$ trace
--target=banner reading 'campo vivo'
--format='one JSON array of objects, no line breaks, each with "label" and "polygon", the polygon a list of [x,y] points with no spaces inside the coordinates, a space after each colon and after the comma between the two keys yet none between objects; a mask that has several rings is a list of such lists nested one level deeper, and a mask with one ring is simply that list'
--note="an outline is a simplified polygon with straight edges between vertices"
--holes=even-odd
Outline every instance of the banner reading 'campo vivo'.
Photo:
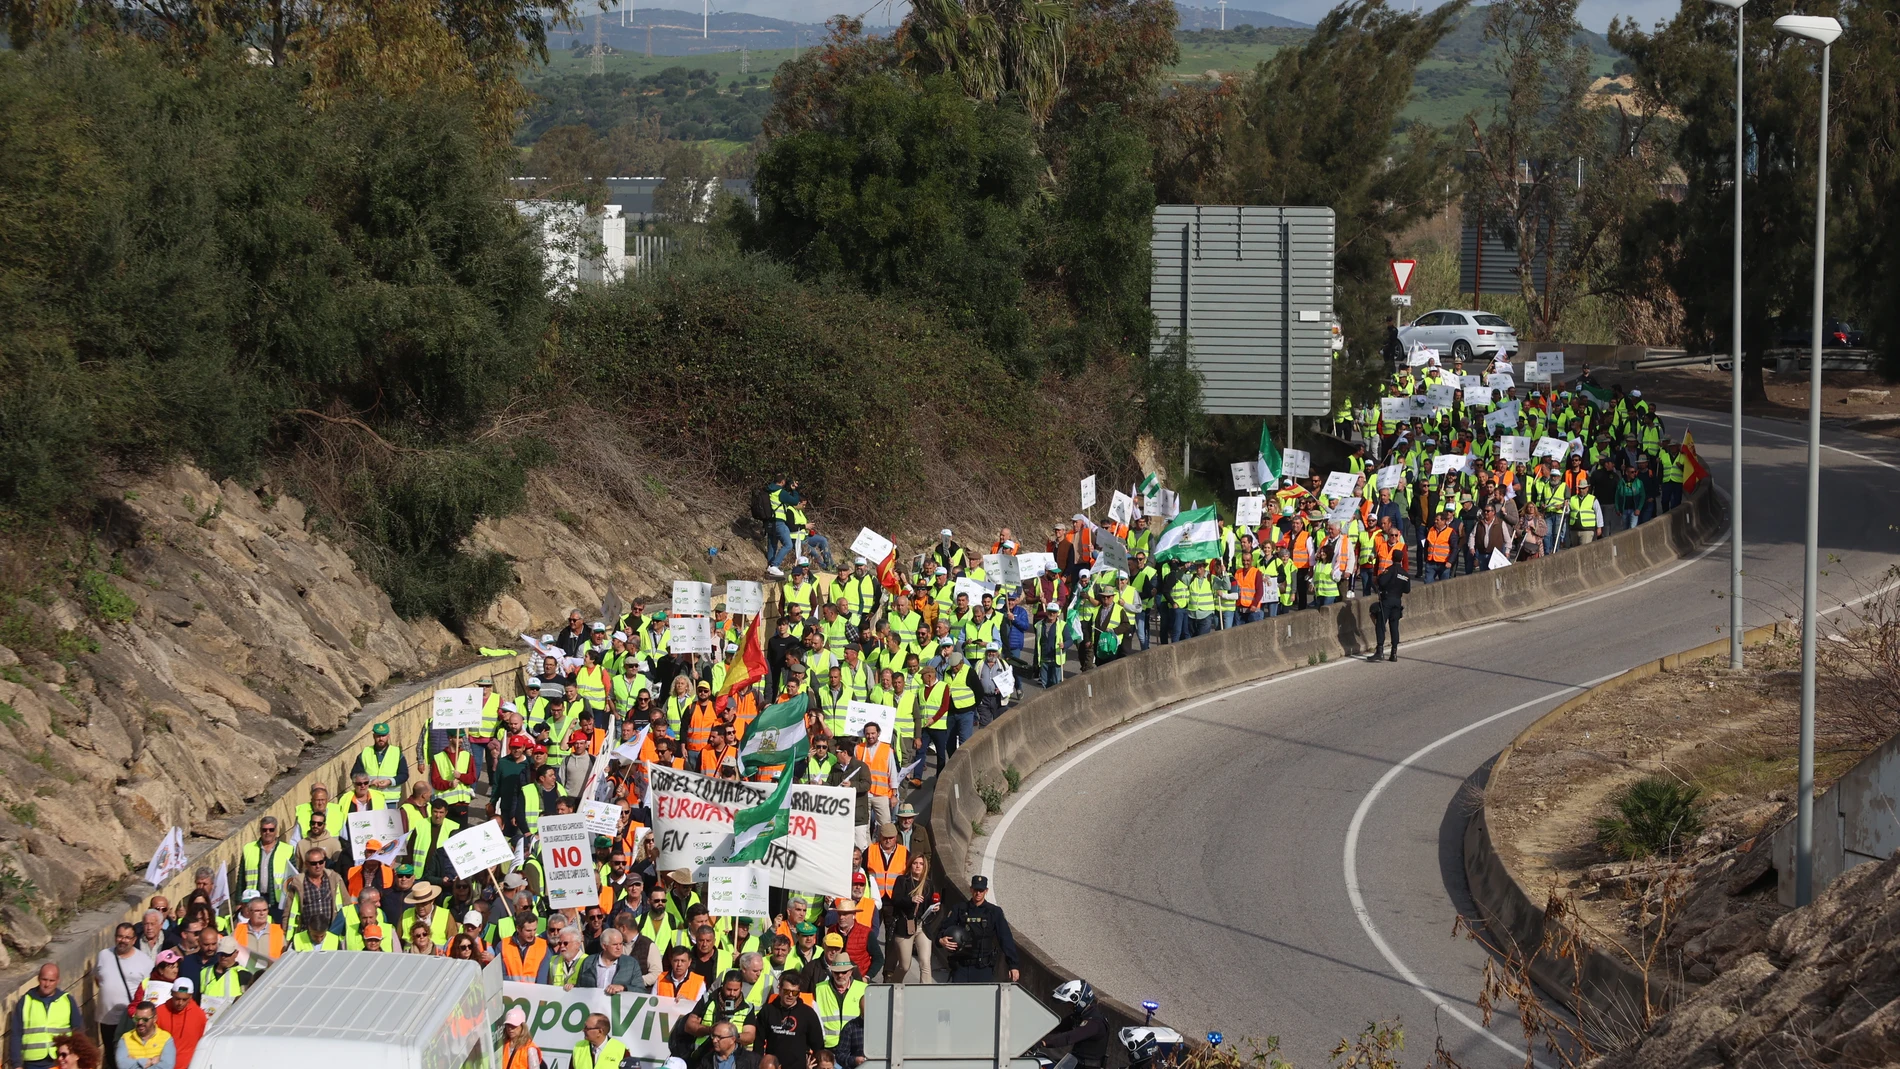
[{"label": "banner reading 'campo vivo'", "polygon": [[[663,871],[690,867],[697,878],[704,881],[708,864],[723,864],[731,855],[736,811],[762,803],[771,785],[711,778],[665,766],[647,765],[655,832],[659,840],[658,867]],[[851,893],[851,856],[854,845],[855,792],[851,788],[795,785],[789,794],[789,834],[773,843],[761,865],[770,871],[773,886],[837,897]]]},{"label": "banner reading 'campo vivo'", "polygon": [[585,1018],[595,1012],[608,1015],[611,1035],[625,1044],[635,1057],[647,1062],[662,1062],[670,1056],[666,1041],[678,1021],[693,1010],[695,1003],[643,994],[606,994],[597,989],[565,990],[557,986],[512,982],[503,982],[504,1009],[522,1008],[533,1040],[542,1049],[549,1069],[568,1069],[573,1048],[582,1041]]}]

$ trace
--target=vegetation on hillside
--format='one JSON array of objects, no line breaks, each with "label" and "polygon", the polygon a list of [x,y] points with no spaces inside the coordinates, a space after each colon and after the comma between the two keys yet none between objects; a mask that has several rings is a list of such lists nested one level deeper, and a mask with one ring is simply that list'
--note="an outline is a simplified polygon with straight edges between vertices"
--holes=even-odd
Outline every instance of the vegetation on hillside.
[{"label": "vegetation on hillside", "polygon": [[772,95],[757,75],[749,75],[741,85],[730,81],[722,86],[717,75],[703,69],[678,66],[642,78],[627,74],[571,75],[539,80],[533,88],[536,99],[516,135],[517,144],[532,144],[554,127],[580,124],[603,136],[620,125],[650,123],[657,137],[682,141],[727,140],[748,143],[758,137]]}]

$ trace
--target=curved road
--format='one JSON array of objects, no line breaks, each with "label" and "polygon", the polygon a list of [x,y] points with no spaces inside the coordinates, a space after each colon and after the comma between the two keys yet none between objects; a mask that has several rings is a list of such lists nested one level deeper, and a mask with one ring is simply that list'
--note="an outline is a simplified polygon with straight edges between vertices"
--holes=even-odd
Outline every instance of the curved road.
[{"label": "curved road", "polygon": [[[1074,749],[1030,778],[988,838],[974,845],[1013,924],[1061,962],[1128,1004],[1156,998],[1168,1023],[1194,1034],[1217,1029],[1230,1037],[1278,1035],[1284,1055],[1301,1067],[1325,1065],[1330,1047],[1374,1019],[1403,1020],[1411,1063],[1431,1050],[1435,1032],[1466,1067],[1522,1065],[1524,1044],[1514,1019],[1499,1017],[1488,1034],[1477,1024],[1482,948],[1451,934],[1455,915],[1471,912],[1460,859],[1470,779],[1521,728],[1586,685],[1667,653],[1720,637],[1728,622],[1726,541],[1712,551],[1653,571],[1618,590],[1505,622],[1405,644],[1399,663],[1333,662],[1173,706]],[[1823,454],[1822,609],[1865,594],[1900,557],[1900,441],[1828,431]],[[1778,421],[1746,419],[1745,572],[1749,626],[1799,613],[1804,515],[1805,427]],[[1671,433],[1692,430],[1701,456],[1725,487],[1730,453],[1727,416],[1664,409]]]}]

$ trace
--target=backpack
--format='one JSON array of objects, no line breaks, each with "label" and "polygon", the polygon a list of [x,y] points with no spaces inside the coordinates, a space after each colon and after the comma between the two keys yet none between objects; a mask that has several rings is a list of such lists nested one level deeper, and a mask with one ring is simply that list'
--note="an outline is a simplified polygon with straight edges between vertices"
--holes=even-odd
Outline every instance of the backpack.
[{"label": "backpack", "polygon": [[753,519],[764,524],[771,524],[777,521],[777,516],[771,500],[771,486],[765,486],[757,489],[752,493],[750,500],[750,513]]}]

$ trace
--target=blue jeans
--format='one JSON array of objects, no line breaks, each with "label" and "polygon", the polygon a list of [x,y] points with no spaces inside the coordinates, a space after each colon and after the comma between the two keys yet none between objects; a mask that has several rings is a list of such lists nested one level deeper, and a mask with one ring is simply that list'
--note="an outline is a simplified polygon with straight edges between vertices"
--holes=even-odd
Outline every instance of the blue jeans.
[{"label": "blue jeans", "polygon": [[835,566],[829,550],[829,541],[824,535],[814,533],[806,536],[804,540],[805,554],[829,570]]},{"label": "blue jeans", "polygon": [[976,716],[974,706],[971,710],[959,712],[953,711],[949,716],[950,732],[950,752],[953,756],[956,749],[974,734]]},{"label": "blue jeans", "polygon": [[1559,544],[1557,539],[1558,525],[1554,520],[1547,524],[1547,531],[1544,537],[1544,551],[1547,556],[1555,553]]},{"label": "blue jeans", "polygon": [[1336,596],[1329,596],[1321,595],[1316,597],[1316,607],[1330,605],[1335,603],[1340,599]]},{"label": "blue jeans", "polygon": [[1428,562],[1425,566],[1423,581],[1427,584],[1434,583],[1440,580],[1450,578],[1451,574],[1450,565]]},{"label": "blue jeans", "polygon": [[1236,623],[1237,611],[1233,610],[1223,610],[1221,613],[1222,629],[1232,629]]},{"label": "blue jeans", "polygon": [[1681,504],[1683,496],[1683,483],[1676,483],[1666,482],[1661,485],[1660,510],[1665,511],[1673,509]]},{"label": "blue jeans", "polygon": [[1215,617],[1211,613],[1206,617],[1199,619],[1188,618],[1190,624],[1192,637],[1199,637],[1211,633],[1213,629]]},{"label": "blue jeans", "polygon": [[922,730],[923,740],[919,755],[927,758],[934,747],[936,758],[936,770],[941,774],[952,750],[949,740],[949,728],[926,728]]},{"label": "blue jeans", "polygon": [[789,548],[791,538],[789,528],[784,521],[775,521],[767,528],[767,542],[766,553],[769,566],[774,567],[778,566]]},{"label": "blue jeans", "polygon": [[1266,603],[1266,617],[1277,617],[1285,611],[1280,601],[1277,598]]},{"label": "blue jeans", "polygon": [[1142,650],[1146,651],[1149,647],[1149,610],[1143,609],[1136,612],[1135,617],[1136,635]]},{"label": "blue jeans", "polygon": [[1170,641],[1175,644],[1184,641],[1189,637],[1191,630],[1191,621],[1185,609],[1175,609],[1172,614],[1173,620],[1173,626]]},{"label": "blue jeans", "polygon": [[1639,525],[1640,511],[1632,509],[1623,509],[1622,516],[1624,521],[1625,529],[1632,529]]},{"label": "blue jeans", "polygon": [[1054,686],[1062,680],[1063,666],[1051,661],[1040,666],[1039,670],[1041,686],[1046,689]]},{"label": "blue jeans", "polygon": [[1256,609],[1254,610],[1243,611],[1238,613],[1238,618],[1240,623],[1256,622],[1262,619],[1264,614],[1261,610]]}]

